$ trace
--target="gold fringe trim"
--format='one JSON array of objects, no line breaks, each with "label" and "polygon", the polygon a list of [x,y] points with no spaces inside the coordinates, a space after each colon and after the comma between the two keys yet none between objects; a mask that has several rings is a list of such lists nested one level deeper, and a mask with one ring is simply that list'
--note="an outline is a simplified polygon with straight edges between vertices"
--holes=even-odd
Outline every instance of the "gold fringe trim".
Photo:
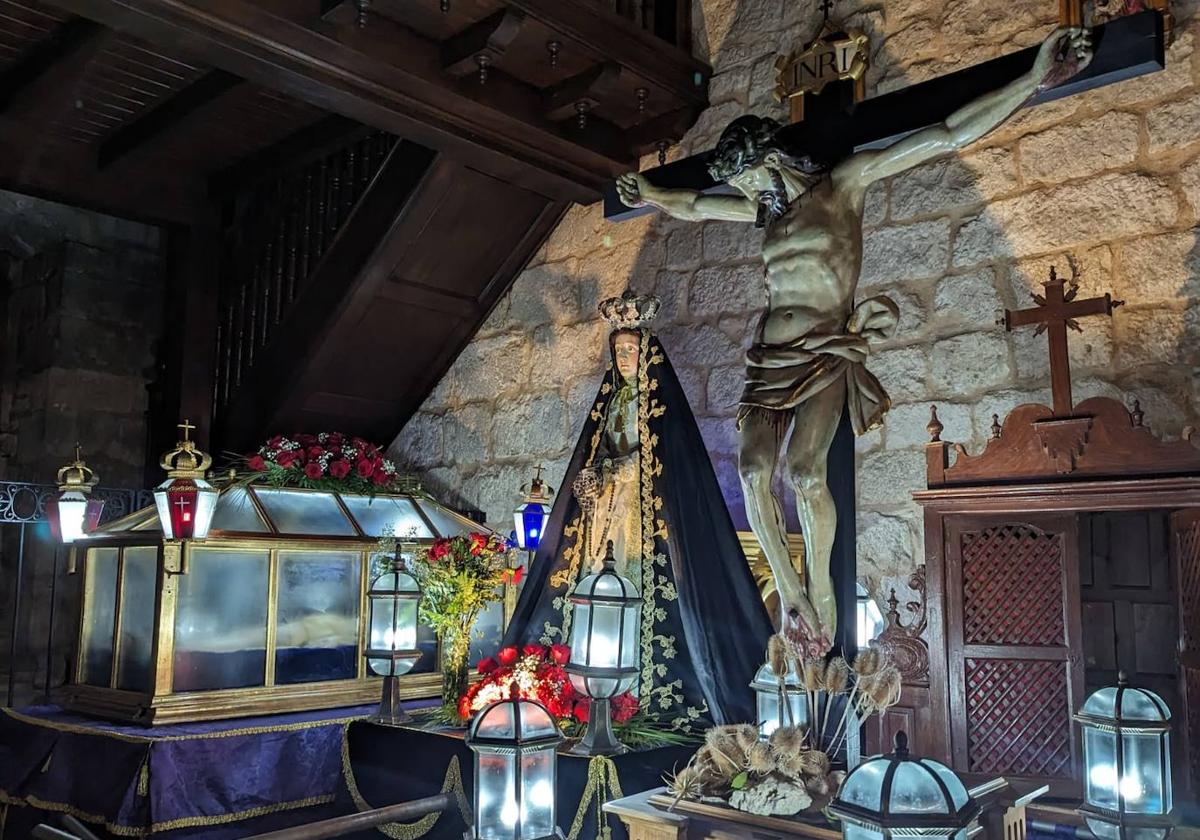
[{"label": "gold fringe trim", "polygon": [[[465,825],[469,826],[473,825],[473,812],[462,782],[460,765],[458,756],[453,756],[449,762],[440,793],[453,793]],[[412,823],[388,823],[375,827],[378,831],[393,840],[416,840],[429,832],[442,814],[435,811]],[[350,760],[347,728],[343,731],[342,748],[342,767],[344,780],[353,802],[359,811],[373,810],[373,806],[366,801],[357,785]]]},{"label": "gold fringe trim", "polygon": [[14,719],[28,724],[67,733],[80,734],[109,738],[130,743],[151,744],[155,743],[228,738],[249,735],[289,732],[321,726],[343,725],[367,717],[369,713],[341,718],[331,718],[325,720],[253,727],[187,735],[168,735],[162,736],[134,735],[80,725],[51,721],[21,713],[9,708],[4,708],[0,711]]},{"label": "gold fringe trim", "polygon": [[581,795],[579,807],[567,835],[567,840],[577,840],[585,822],[589,806],[594,806],[597,829],[596,836],[597,840],[611,840],[612,833],[602,806],[613,799],[619,799],[624,797],[621,787],[615,763],[607,756],[593,756],[589,762],[585,789]]},{"label": "gold fringe trim", "polygon": [[336,793],[258,807],[228,814],[179,818],[173,820],[154,822],[148,827],[125,826],[111,822],[101,815],[89,813],[68,804],[49,801],[30,795],[22,797],[11,797],[0,790],[0,803],[68,814],[86,822],[102,826],[110,833],[118,836],[142,838],[150,834],[183,828],[217,826],[282,812],[329,804],[335,801]]}]

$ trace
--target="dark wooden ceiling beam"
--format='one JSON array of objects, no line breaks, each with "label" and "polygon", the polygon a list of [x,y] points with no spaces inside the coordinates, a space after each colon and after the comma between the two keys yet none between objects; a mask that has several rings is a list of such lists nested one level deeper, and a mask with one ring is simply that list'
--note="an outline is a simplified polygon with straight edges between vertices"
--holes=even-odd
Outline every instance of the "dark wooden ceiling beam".
[{"label": "dark wooden ceiling beam", "polygon": [[707,84],[712,72],[711,67],[688,53],[610,11],[594,0],[505,0],[508,7],[519,10],[569,39],[581,50],[600,61],[615,61],[636,75],[643,77],[686,102],[707,105]]},{"label": "dark wooden ceiling beam", "polygon": [[118,160],[151,142],[189,115],[203,108],[243,83],[240,77],[221,70],[212,70],[136,119],[121,126],[101,143],[98,152],[98,167],[103,170]]},{"label": "dark wooden ceiling beam", "polygon": [[592,110],[608,97],[619,81],[622,73],[622,67],[613,61],[594,66],[560,83],[543,94],[543,109],[548,119],[560,121],[577,113],[577,108],[581,103],[587,112]]},{"label": "dark wooden ceiling beam", "polygon": [[0,76],[0,114],[32,124],[46,124],[54,115],[73,107],[74,96],[88,65],[96,54],[112,41],[113,33],[98,23],[81,18],[75,18],[60,25],[49,38],[39,44]]},{"label": "dark wooden ceiling beam", "polygon": [[446,72],[455,77],[479,71],[480,56],[486,56],[486,62],[493,63],[500,58],[521,30],[525,16],[518,11],[506,9],[498,12],[480,21],[441,44],[442,65]]},{"label": "dark wooden ceiling beam", "polygon": [[465,87],[442,71],[440,51],[401,26],[386,27],[378,15],[364,31],[351,20],[321,24],[314,7],[311,26],[300,25],[248,0],[52,0],[55,5],[155,43],[174,48],[208,64],[325,109],[390,132],[451,155],[495,176],[515,180],[547,196],[593,202],[608,179],[630,165],[633,156],[627,153],[615,158],[564,137],[555,124],[540,117],[540,97],[520,97],[525,110],[538,115],[539,122],[530,123],[508,110],[468,96]]}]

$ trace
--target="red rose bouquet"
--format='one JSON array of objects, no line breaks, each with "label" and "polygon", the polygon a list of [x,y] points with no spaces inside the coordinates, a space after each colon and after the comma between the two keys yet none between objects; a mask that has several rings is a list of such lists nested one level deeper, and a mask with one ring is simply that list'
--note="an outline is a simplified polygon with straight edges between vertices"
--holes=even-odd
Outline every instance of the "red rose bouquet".
[{"label": "red rose bouquet", "polygon": [[[559,721],[559,725],[569,730],[587,722],[590,709],[590,699],[580,695],[575,691],[565,670],[570,652],[566,645],[557,644],[547,647],[530,643],[519,650],[515,647],[503,647],[494,658],[488,657],[478,663],[477,669],[482,678],[461,695],[458,705],[458,714],[463,720],[494,702],[511,698],[514,687],[521,698],[538,701]],[[629,691],[611,700],[613,721],[618,724],[629,722],[638,712],[638,701]]]},{"label": "red rose bouquet", "polygon": [[278,435],[270,439],[253,454],[243,458],[245,466],[251,472],[263,475],[268,483],[275,486],[293,486],[373,495],[380,492],[394,492],[400,490],[401,478],[394,463],[384,457],[380,447],[360,438],[337,432],[322,432],[316,435],[298,433],[287,436]]}]

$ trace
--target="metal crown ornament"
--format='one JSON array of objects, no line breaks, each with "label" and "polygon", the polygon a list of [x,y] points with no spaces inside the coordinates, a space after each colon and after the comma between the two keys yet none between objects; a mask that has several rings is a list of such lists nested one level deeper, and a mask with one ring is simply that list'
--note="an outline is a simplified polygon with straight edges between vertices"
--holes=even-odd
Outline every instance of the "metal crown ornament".
[{"label": "metal crown ornament", "polygon": [[164,454],[160,460],[160,465],[171,478],[205,478],[212,463],[211,456],[198,448],[195,441],[190,440],[189,432],[196,428],[186,420],[177,426],[183,431],[183,437],[172,450]]},{"label": "metal crown ornament", "polygon": [[661,300],[655,295],[637,295],[631,290],[626,290],[621,296],[606,299],[599,304],[598,309],[603,318],[609,322],[614,329],[631,329],[645,326],[656,317],[661,306]]},{"label": "metal crown ornament", "polygon": [[57,470],[57,479],[59,492],[79,491],[85,494],[89,493],[99,480],[94,471],[86,465],[81,456],[80,444],[75,445],[75,461]]}]

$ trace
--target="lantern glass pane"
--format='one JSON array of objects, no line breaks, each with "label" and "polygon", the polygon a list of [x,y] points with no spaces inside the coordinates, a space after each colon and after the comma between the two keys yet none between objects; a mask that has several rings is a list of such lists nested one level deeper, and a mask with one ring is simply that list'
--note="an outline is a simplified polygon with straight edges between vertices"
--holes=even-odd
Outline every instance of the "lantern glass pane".
[{"label": "lantern glass pane", "polygon": [[571,647],[570,662],[584,665],[589,664],[588,658],[589,646],[589,624],[591,616],[591,606],[587,604],[575,604],[570,632],[570,643]]},{"label": "lantern glass pane", "polygon": [[357,552],[328,552],[283,551],[279,552],[275,668],[277,685],[356,678],[359,659],[358,638],[361,579],[361,555]]},{"label": "lantern glass pane", "polygon": [[518,807],[515,795],[515,756],[480,752],[477,756],[476,770],[477,832],[479,840],[512,840],[517,837]]},{"label": "lantern glass pane", "polygon": [[415,500],[415,502],[430,521],[437,533],[435,536],[450,537],[469,534],[473,531],[478,531],[479,527],[463,517],[459,516],[429,500]]},{"label": "lantern glass pane", "polygon": [[217,500],[211,525],[212,529],[227,532],[256,533],[265,533],[269,530],[255,507],[248,491],[242,487],[233,487],[222,491]]},{"label": "lantern glass pane", "polygon": [[539,704],[524,702],[521,705],[521,738],[528,739],[546,737],[556,735],[556,726],[546,709]]},{"label": "lantern glass pane", "polygon": [[521,820],[521,838],[543,838],[555,833],[554,749],[539,749],[520,756],[522,785]]},{"label": "lantern glass pane", "polygon": [[780,726],[780,706],[777,692],[772,689],[759,689],[756,691],[757,697],[757,713],[759,724],[760,734],[767,737]]},{"label": "lantern glass pane", "polygon": [[885,835],[881,832],[859,825],[843,821],[842,826],[843,836],[844,840],[883,840]]},{"label": "lantern glass pane", "polygon": [[[1124,840],[1164,840],[1170,830],[1164,828],[1126,825],[1124,833]],[[1121,832],[1116,824],[1093,818],[1085,818],[1086,823],[1094,835],[1101,840],[1121,840]]]},{"label": "lantern glass pane", "polygon": [[620,665],[621,622],[623,611],[620,607],[601,603],[592,604],[591,636],[587,666],[612,668]]},{"label": "lantern glass pane", "polygon": [[924,768],[920,762],[909,761],[898,763],[893,777],[890,800],[890,810],[894,813],[947,814],[950,810],[945,797],[929,771]]},{"label": "lantern glass pane", "polygon": [[57,500],[57,513],[59,520],[60,538],[65,543],[69,543],[84,537],[84,524],[87,507],[87,499],[80,491],[64,491]]},{"label": "lantern glass pane", "polygon": [[1116,793],[1117,785],[1116,734],[1085,725],[1083,729],[1084,733],[1084,749],[1087,775],[1086,784],[1086,799],[1088,803],[1101,808],[1116,810],[1118,806]]},{"label": "lantern glass pane", "polygon": [[846,803],[876,812],[880,811],[881,795],[885,774],[890,762],[884,758],[876,758],[861,765],[846,777],[838,797]]},{"label": "lantern glass pane", "polygon": [[88,549],[85,572],[81,675],[83,683],[90,685],[109,686],[113,661],[113,636],[115,624],[117,588],[118,549],[113,548]]},{"label": "lantern glass pane", "polygon": [[218,491],[205,481],[197,479],[196,483],[198,488],[196,502],[195,523],[193,533],[195,539],[202,540],[207,538],[214,515],[215,506],[218,498]]},{"label": "lantern glass pane", "polygon": [[624,613],[623,628],[623,634],[621,638],[621,666],[626,667],[633,667],[637,665],[638,659],[637,645],[639,638],[639,620],[640,610],[639,605],[631,605],[622,608]]},{"label": "lantern glass pane", "polygon": [[342,500],[365,534],[371,537],[379,537],[387,533],[403,539],[431,539],[435,536],[418,513],[412,500],[405,497],[381,496],[370,497],[363,496],[341,495]]},{"label": "lantern glass pane", "polygon": [[155,598],[157,590],[158,546],[137,546],[124,549],[121,606],[121,639],[117,679],[117,689],[143,691],[149,690],[150,668],[153,636],[155,627]]},{"label": "lantern glass pane", "polygon": [[1144,814],[1165,814],[1171,807],[1170,771],[1168,758],[1166,779],[1163,775],[1164,744],[1157,733],[1126,733],[1122,736],[1124,772],[1120,781],[1120,790],[1124,797],[1126,812]]},{"label": "lantern glass pane", "polygon": [[969,794],[961,780],[952,770],[941,763],[925,759],[922,763],[939,777],[951,795],[954,811],[959,810],[967,804],[969,798]]},{"label": "lantern glass pane", "polygon": [[355,536],[356,532],[331,493],[256,488],[255,493],[280,534],[326,535],[331,536]]},{"label": "lantern glass pane", "polygon": [[230,550],[195,547],[191,549],[189,574],[179,576],[175,624],[174,691],[198,691],[263,685],[265,676],[269,554],[268,550]]},{"label": "lantern glass pane", "polygon": [[485,709],[474,730],[476,736],[487,739],[515,739],[516,735],[512,703],[502,702]]}]

